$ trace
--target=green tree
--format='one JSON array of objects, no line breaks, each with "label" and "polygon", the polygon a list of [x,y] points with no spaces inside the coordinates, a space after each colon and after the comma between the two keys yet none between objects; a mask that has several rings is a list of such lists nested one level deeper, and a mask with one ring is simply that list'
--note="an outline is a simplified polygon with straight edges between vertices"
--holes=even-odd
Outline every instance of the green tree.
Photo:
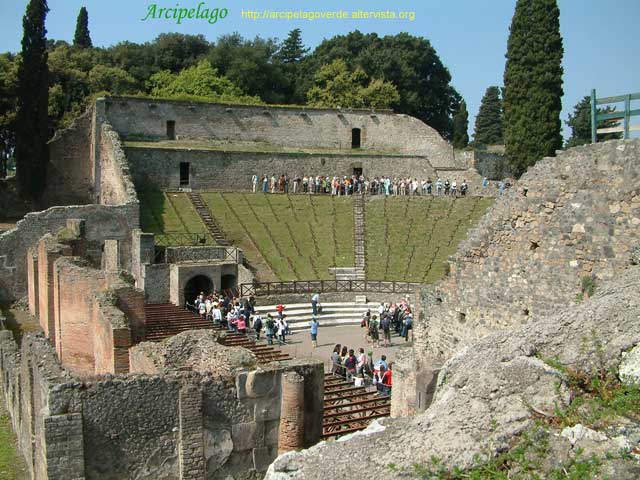
[{"label": "green tree", "polygon": [[73,43],[73,47],[84,48],[92,48],[92,43],[88,26],[88,13],[87,9],[83,6],[80,10],[77,18],[76,25],[75,33]]},{"label": "green tree", "polygon": [[106,91],[116,95],[136,93],[138,89],[137,81],[125,71],[118,67],[112,67],[100,64],[96,64],[88,74],[88,80],[91,92],[95,92]]},{"label": "green tree", "polygon": [[364,107],[379,108],[387,108],[395,101],[399,101],[399,95],[395,86],[388,82],[378,79],[371,81],[362,68],[358,67],[351,72],[343,60],[337,59],[330,64],[323,66],[315,76],[315,84],[307,93],[309,104],[313,106],[334,108],[338,107],[349,108],[360,108]]},{"label": "green tree", "polygon": [[467,147],[469,142],[468,129],[468,112],[466,106],[466,102],[462,100],[458,109],[453,118],[453,136],[452,141],[454,148],[461,149]]},{"label": "green tree", "polygon": [[500,97],[500,90],[498,86],[489,86],[482,99],[478,114],[476,117],[474,135],[474,145],[487,145],[504,144],[503,128],[502,101]]},{"label": "green tree", "polygon": [[406,33],[381,37],[376,34],[366,34],[356,31],[348,34],[334,37],[321,43],[312,54],[306,56],[300,65],[300,80],[296,88],[306,93],[314,84],[315,75],[323,65],[327,65],[337,59],[343,59],[351,71],[360,66],[370,78],[382,79],[395,85],[400,95],[399,99],[389,105],[396,111],[417,117],[435,129],[447,139],[451,139],[453,126],[452,117],[458,106],[460,97],[451,84],[451,76],[448,70],[442,63],[435,50],[427,39],[410,35]]},{"label": "green tree", "polygon": [[0,178],[5,178],[7,174],[8,164],[9,160],[13,154],[15,146],[15,117],[16,103],[17,81],[17,62],[14,56],[10,54],[0,54]]},{"label": "green tree", "polygon": [[305,97],[297,95],[299,91],[297,87],[300,82],[301,68],[301,63],[310,50],[304,46],[300,29],[295,29],[290,31],[288,37],[283,41],[274,57],[275,61],[279,66],[282,71],[283,82],[281,90],[283,95],[283,102],[290,103],[304,103]]},{"label": "green tree", "polygon": [[289,32],[287,39],[285,39],[279,48],[276,57],[280,62],[287,64],[292,64],[300,62],[305,56],[309,52],[309,48],[306,48],[302,40],[301,30],[297,28]]},{"label": "green tree", "polygon": [[[585,144],[591,143],[591,96],[585,96],[579,103],[575,105],[573,114],[569,114],[568,121],[564,122],[573,130],[571,136],[567,142],[566,147],[569,148]],[[598,128],[610,128],[619,126],[621,122],[613,120],[605,120],[598,123]],[[610,133],[608,134],[599,134],[598,140],[608,140],[621,138],[621,133]],[[610,113],[615,111],[615,107],[597,108],[598,113]]]},{"label": "green tree", "polygon": [[162,71],[151,76],[149,83],[152,95],[164,97],[195,97],[220,102],[258,104],[262,103],[259,97],[248,96],[228,79],[219,75],[207,60],[203,60],[196,65],[184,70],[176,75],[168,71]]},{"label": "green tree", "polygon": [[252,40],[243,39],[238,33],[230,35],[224,35],[220,37],[208,55],[211,65],[216,68],[223,75],[249,95],[258,96],[269,103],[285,103],[288,85],[283,72],[282,65],[274,60],[278,49],[278,43],[273,39],[264,39],[257,37]]},{"label": "green tree", "polygon": [[561,108],[563,68],[561,64],[563,56],[563,44],[559,26],[559,11],[556,0],[518,0],[511,25],[506,57],[507,58],[504,76],[504,125],[505,149],[513,173],[519,177],[527,168],[545,156],[554,156],[556,150],[562,147],[560,112]]},{"label": "green tree", "polygon": [[45,189],[48,158],[48,120],[47,116],[48,100],[48,76],[45,21],[48,8],[46,0],[30,0],[23,19],[22,60],[18,69],[18,79],[16,129],[16,146],[15,150],[18,182],[24,191],[35,196],[41,195]]}]

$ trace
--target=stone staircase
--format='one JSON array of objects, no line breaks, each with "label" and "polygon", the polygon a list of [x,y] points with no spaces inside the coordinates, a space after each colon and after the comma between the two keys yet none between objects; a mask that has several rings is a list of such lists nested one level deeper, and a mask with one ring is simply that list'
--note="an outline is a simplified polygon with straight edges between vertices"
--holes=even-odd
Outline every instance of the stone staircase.
[{"label": "stone staircase", "polygon": [[232,244],[226,237],[222,229],[215,221],[209,209],[198,192],[192,192],[187,193],[190,200],[196,211],[207,228],[207,229],[213,236],[218,244],[224,246],[228,246]]},{"label": "stone staircase", "polygon": [[365,245],[366,241],[365,234],[365,214],[364,197],[361,193],[353,195],[354,233],[355,272],[358,277],[362,278],[355,278],[365,280],[366,264],[366,258]]},{"label": "stone staircase", "polygon": [[[373,314],[377,314],[378,303],[337,302],[331,303],[325,303],[321,301],[322,311],[318,316],[319,322],[321,327],[341,326],[349,326],[360,325],[363,315],[369,308]],[[285,316],[291,330],[303,330],[309,328],[309,323],[312,317],[312,311],[311,302],[302,304],[285,304]],[[276,305],[269,305],[267,306],[255,306],[264,320],[268,312],[275,318],[277,317]]]},{"label": "stone staircase", "polygon": [[[146,330],[145,341],[160,341],[188,330],[195,330],[206,329],[222,331],[222,327],[214,325],[211,321],[204,320],[198,315],[171,304],[146,304],[145,308],[146,320]],[[259,345],[252,336],[229,332],[225,330],[225,336],[222,343],[227,346],[241,346],[253,352],[261,363],[291,359],[291,357],[273,346]],[[252,333],[251,328],[247,331]]]}]

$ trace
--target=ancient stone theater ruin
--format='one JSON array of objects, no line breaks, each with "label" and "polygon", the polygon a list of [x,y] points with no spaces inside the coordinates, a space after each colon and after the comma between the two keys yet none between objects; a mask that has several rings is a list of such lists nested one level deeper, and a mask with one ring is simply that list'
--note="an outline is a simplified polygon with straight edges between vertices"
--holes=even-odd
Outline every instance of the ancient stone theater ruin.
[{"label": "ancient stone theater ruin", "polygon": [[[245,252],[219,232],[207,208],[198,204],[198,191],[249,191],[254,173],[306,172],[341,177],[356,176],[465,177],[472,191],[482,188],[473,153],[457,152],[431,128],[415,118],[386,111],[225,105],[126,97],[99,98],[86,113],[50,141],[49,179],[43,200],[48,208],[25,215],[15,228],[0,235],[0,302],[28,299],[28,311],[36,318],[42,333],[25,334],[18,344],[10,331],[0,331],[0,367],[4,400],[33,479],[244,479],[325,478],[329,475],[386,478],[411,475],[411,466],[437,456],[448,467],[473,465],[475,453],[500,451],[533,422],[533,412],[546,412],[552,403],[567,404],[571,396],[561,372],[542,360],[549,357],[573,365],[590,358],[582,333],[593,330],[600,340],[602,361],[617,369],[621,352],[631,351],[640,339],[637,255],[640,214],[640,144],[637,140],[615,141],[567,150],[532,167],[509,192],[499,198],[448,261],[441,281],[431,285],[367,281],[363,268],[362,197],[354,195],[354,268],[349,272],[335,270],[334,295],[379,299],[411,292],[416,308],[415,341],[397,357],[392,399],[368,396],[326,375],[324,362],[294,356],[249,337],[222,329],[183,308],[200,290],[227,291],[242,297],[256,296],[259,305],[306,300],[316,288],[329,288],[314,278],[262,290]],[[184,242],[143,230],[139,194],[150,189],[188,193],[209,234],[184,234]],[[344,442],[332,441],[340,434],[363,430],[372,418],[389,416]],[[586,278],[600,286],[595,293],[585,290]],[[353,463],[368,452],[361,466]]]}]

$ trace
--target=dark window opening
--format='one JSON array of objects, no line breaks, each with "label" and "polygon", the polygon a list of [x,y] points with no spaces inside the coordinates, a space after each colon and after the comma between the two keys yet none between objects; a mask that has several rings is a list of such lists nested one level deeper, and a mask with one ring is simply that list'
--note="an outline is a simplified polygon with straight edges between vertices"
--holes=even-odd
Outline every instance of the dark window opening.
[{"label": "dark window opening", "polygon": [[170,140],[174,140],[176,139],[175,128],[175,121],[166,121],[166,129],[167,139]]},{"label": "dark window opening", "polygon": [[221,278],[221,290],[223,291],[237,287],[237,281],[236,276],[232,274],[227,274],[229,275],[223,275]]},{"label": "dark window opening", "polygon": [[353,175],[357,177],[360,177],[363,173],[363,169],[361,168],[353,168]]},{"label": "dark window opening", "polygon": [[188,186],[190,183],[190,163],[188,162],[181,162],[180,165],[180,186]]},{"label": "dark window opening", "polygon": [[361,147],[361,129],[357,128],[353,128],[352,131],[352,147],[353,149],[357,149]]}]

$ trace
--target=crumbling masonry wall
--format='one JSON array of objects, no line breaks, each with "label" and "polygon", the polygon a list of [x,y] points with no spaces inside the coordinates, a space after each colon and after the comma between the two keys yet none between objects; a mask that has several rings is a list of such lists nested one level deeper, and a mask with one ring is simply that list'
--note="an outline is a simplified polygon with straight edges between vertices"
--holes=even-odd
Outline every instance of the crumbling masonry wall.
[{"label": "crumbling masonry wall", "polygon": [[509,329],[551,315],[559,308],[578,303],[583,279],[591,279],[596,285],[615,276],[628,264],[632,248],[637,242],[640,225],[640,140],[626,140],[583,146],[560,152],[556,158],[545,158],[527,171],[514,189],[497,201],[451,259],[449,275],[437,285],[434,295],[424,292],[421,304],[423,318],[417,323],[415,349],[418,356],[424,353],[440,357],[448,357],[473,341],[495,330]]},{"label": "crumbling masonry wall", "polygon": [[27,252],[45,233],[54,233],[66,226],[69,219],[85,219],[85,240],[89,248],[96,253],[101,252],[106,239],[118,242],[118,259],[120,268],[131,269],[131,231],[139,226],[139,209],[137,204],[109,206],[105,205],[94,205],[59,207],[53,207],[47,210],[26,215],[24,219],[18,222],[16,228],[0,235],[0,302],[8,302],[27,295],[28,291],[27,278]]},{"label": "crumbling masonry wall", "polygon": [[280,378],[284,372],[293,370],[305,378],[305,391],[313,392],[313,399],[307,402],[315,407],[319,404],[321,408],[305,431],[315,433],[315,441],[320,434],[323,372],[321,363],[286,362],[239,374],[236,378],[221,378],[214,375],[181,372],[159,375],[134,374],[99,378],[92,381],[80,381],[61,368],[51,346],[42,335],[25,335],[20,353],[9,331],[0,333],[0,374],[6,403],[20,442],[20,448],[34,477],[40,479],[90,478],[95,479],[137,478],[142,479],[198,479],[259,478],[276,455],[280,412]]}]

